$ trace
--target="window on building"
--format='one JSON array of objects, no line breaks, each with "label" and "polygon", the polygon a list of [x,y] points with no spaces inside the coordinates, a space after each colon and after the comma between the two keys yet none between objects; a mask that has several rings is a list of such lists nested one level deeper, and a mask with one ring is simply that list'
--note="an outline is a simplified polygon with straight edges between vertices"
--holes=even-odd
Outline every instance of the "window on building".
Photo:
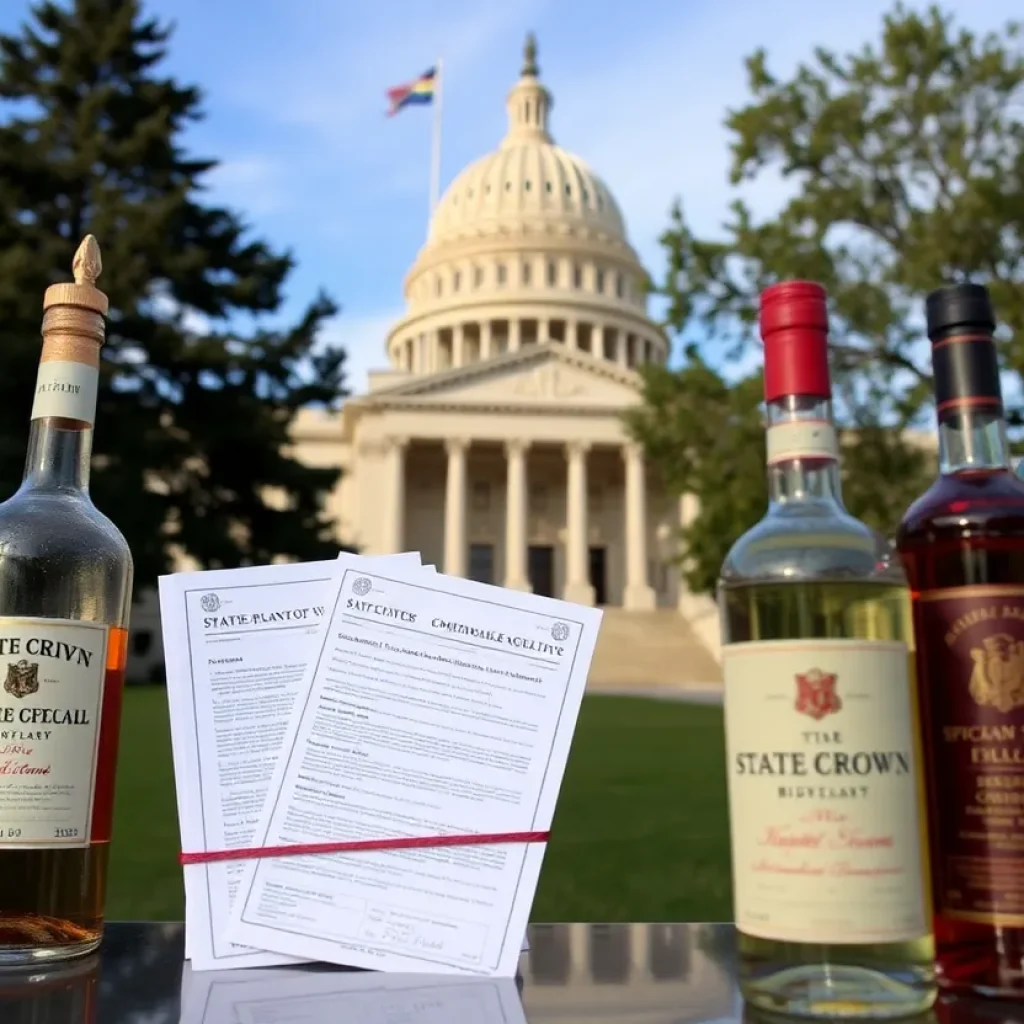
[{"label": "window on building", "polygon": [[497,264],[496,276],[497,284],[501,286],[506,284],[507,276],[507,267],[503,264]]},{"label": "window on building", "polygon": [[554,288],[557,284],[557,264],[553,261],[547,263],[547,285]]},{"label": "window on building", "polygon": [[460,271],[455,271],[453,275],[453,291],[459,291],[461,284],[461,275]]},{"label": "window on building", "polygon": [[624,295],[624,279],[622,273],[616,273],[616,296],[621,299]]},{"label": "window on building", "polygon": [[469,548],[468,567],[468,579],[487,584],[494,584],[494,547],[490,544],[471,544]]},{"label": "window on building", "polygon": [[579,264],[574,264],[573,269],[573,284],[574,288],[579,289],[582,287],[582,269]]},{"label": "window on building", "polygon": [[480,267],[475,267],[473,271],[473,283],[474,287],[480,287],[483,282],[483,269]]},{"label": "window on building", "polygon": [[440,277],[435,280],[435,292],[436,296],[442,296],[443,284]]},{"label": "window on building", "polygon": [[597,269],[595,277],[595,289],[599,294],[603,294],[605,289],[605,272],[601,269]]},{"label": "window on building", "polygon": [[522,266],[522,282],[525,286],[531,284],[532,268],[530,264],[524,262]]}]

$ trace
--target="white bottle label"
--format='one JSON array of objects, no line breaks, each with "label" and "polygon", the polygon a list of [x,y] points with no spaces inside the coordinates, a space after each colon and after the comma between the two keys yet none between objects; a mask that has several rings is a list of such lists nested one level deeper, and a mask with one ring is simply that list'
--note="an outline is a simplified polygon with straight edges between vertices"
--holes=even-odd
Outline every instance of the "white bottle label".
[{"label": "white bottle label", "polygon": [[915,749],[907,647],[903,643],[862,640],[790,640],[733,644],[723,648],[727,757],[736,924],[740,932],[779,941],[852,944],[914,940],[930,932],[924,886],[918,795],[919,768]]},{"label": "white bottle label", "polygon": [[832,423],[826,420],[800,420],[771,425],[766,432],[767,460],[769,465],[785,460],[801,458],[835,460],[839,453],[836,431]]},{"label": "white bottle label", "polygon": [[47,360],[40,363],[37,379],[31,418],[60,417],[94,424],[96,411],[99,369],[80,362],[60,360]]},{"label": "white bottle label", "polygon": [[0,847],[42,848],[87,846],[90,840],[97,769],[109,627],[100,624],[68,620],[0,617]]}]

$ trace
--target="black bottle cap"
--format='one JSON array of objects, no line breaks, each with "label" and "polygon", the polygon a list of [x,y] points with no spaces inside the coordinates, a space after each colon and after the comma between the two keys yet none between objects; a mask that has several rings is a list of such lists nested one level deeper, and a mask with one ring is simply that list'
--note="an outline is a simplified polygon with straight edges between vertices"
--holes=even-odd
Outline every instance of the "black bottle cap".
[{"label": "black bottle cap", "polygon": [[926,299],[927,332],[932,344],[932,358],[937,409],[940,418],[946,413],[960,413],[972,409],[1002,415],[1001,383],[996,348],[992,335],[995,328],[995,316],[987,288],[976,284],[959,284],[934,291]]},{"label": "black bottle cap", "polygon": [[992,332],[995,328],[995,318],[989,294],[984,286],[976,284],[959,284],[934,291],[926,298],[927,334],[933,340],[953,330],[973,329],[983,332]]}]

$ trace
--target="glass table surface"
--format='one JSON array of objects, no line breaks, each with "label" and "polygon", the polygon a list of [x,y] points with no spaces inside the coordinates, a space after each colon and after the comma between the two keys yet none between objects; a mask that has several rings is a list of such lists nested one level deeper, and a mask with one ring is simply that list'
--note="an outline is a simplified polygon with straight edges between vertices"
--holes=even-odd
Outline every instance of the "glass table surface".
[{"label": "glass table surface", "polygon": [[[41,967],[31,971],[0,970],[0,1023],[7,1024],[225,1024],[515,1024],[555,1022],[562,1024],[716,1024],[782,1021],[744,1010],[735,985],[735,944],[733,927],[725,924],[542,924],[530,926],[529,951],[522,955],[518,978],[498,980],[426,975],[389,975],[324,966],[196,973],[183,963],[183,925],[172,923],[116,923],[109,925],[103,947],[97,955],[58,967]],[[1024,1024],[1024,1005],[978,1001],[945,1000],[919,1024]]]}]

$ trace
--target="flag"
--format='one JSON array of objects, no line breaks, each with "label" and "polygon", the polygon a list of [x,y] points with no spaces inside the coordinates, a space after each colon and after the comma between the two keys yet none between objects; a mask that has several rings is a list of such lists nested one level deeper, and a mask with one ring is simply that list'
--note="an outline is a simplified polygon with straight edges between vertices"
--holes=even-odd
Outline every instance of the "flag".
[{"label": "flag", "polygon": [[388,116],[393,116],[403,108],[410,105],[425,105],[433,102],[436,90],[437,68],[431,68],[413,81],[387,90],[387,95],[390,105]]}]

